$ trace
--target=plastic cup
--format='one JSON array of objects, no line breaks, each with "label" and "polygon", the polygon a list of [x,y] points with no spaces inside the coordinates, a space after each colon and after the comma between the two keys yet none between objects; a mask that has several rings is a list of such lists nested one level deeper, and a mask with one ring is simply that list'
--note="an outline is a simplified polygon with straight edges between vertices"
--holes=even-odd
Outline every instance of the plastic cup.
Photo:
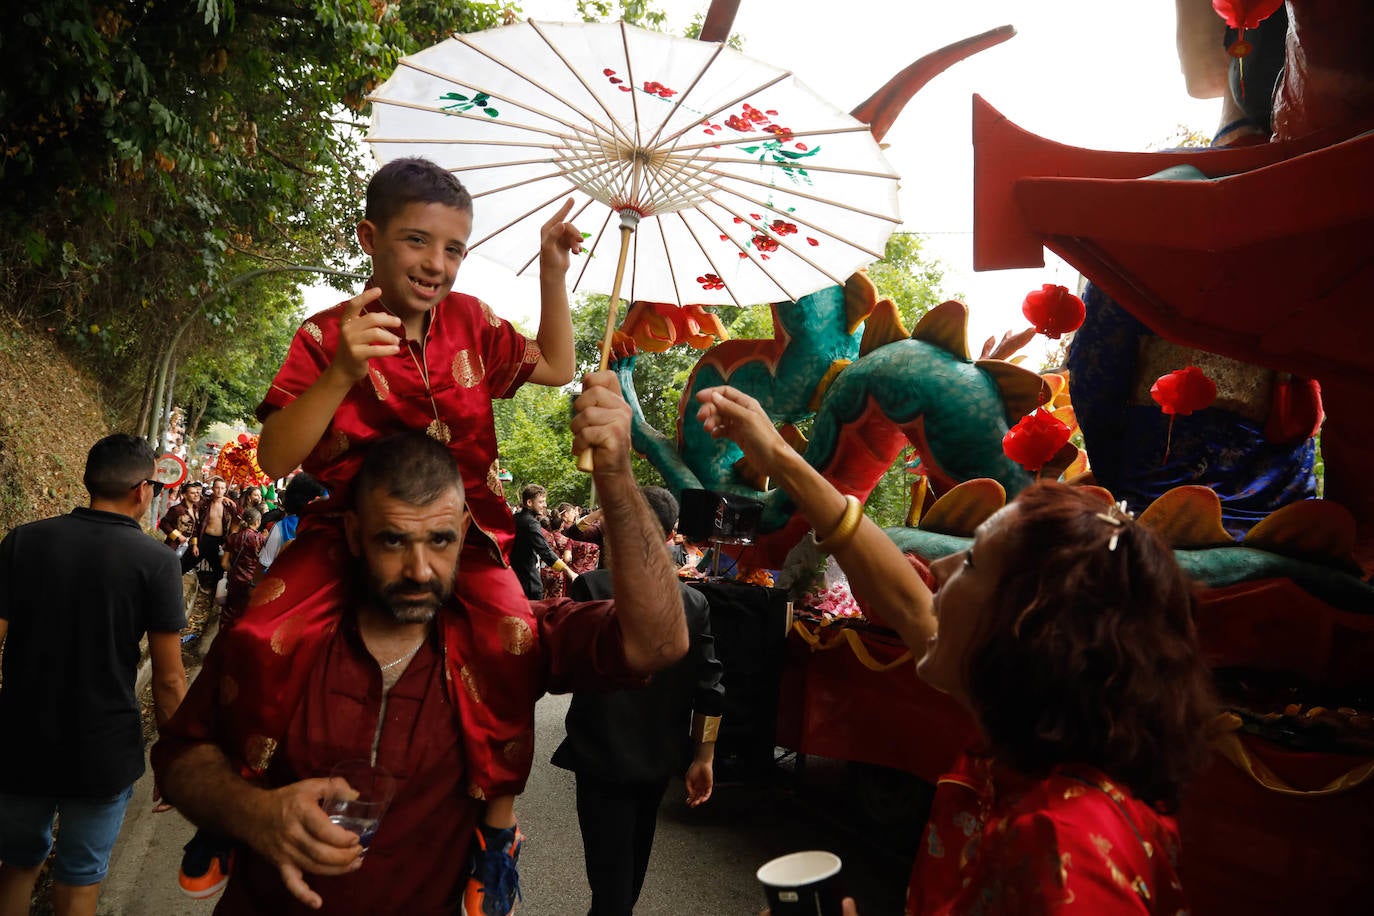
[{"label": "plastic cup", "polygon": [[[345,781],[353,793],[341,793],[325,799],[322,806],[332,822],[357,834],[365,852],[375,835],[381,820],[394,795],[396,782],[389,771],[366,760],[348,760],[337,765],[331,770],[330,778]],[[355,792],[357,797],[350,797]]]},{"label": "plastic cup", "polygon": [[841,916],[843,896],[841,884],[842,860],[836,855],[827,851],[814,850],[793,853],[771,860],[758,869],[756,876],[764,888],[771,916]]}]

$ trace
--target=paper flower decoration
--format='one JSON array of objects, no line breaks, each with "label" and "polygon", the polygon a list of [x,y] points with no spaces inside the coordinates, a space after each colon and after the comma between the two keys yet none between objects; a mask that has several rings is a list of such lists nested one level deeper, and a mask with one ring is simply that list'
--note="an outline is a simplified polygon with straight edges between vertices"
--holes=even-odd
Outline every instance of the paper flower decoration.
[{"label": "paper flower decoration", "polygon": [[730,336],[717,316],[698,305],[691,304],[680,307],[670,303],[649,302],[640,300],[633,303],[619,330],[632,338],[641,352],[665,352],[678,344],[686,344],[695,349],[708,349],[719,340],[726,340]]},{"label": "paper flower decoration", "polygon": [[1197,366],[1189,366],[1160,376],[1152,386],[1150,392],[1152,397],[1170,418],[1162,464],[1167,463],[1171,445],[1172,430],[1175,418],[1180,415],[1186,416],[1210,406],[1216,400],[1217,392],[1215,383]]},{"label": "paper flower decoration", "polygon": [[1034,413],[1027,415],[1007,432],[1002,441],[1004,453],[1028,471],[1038,473],[1043,466],[1052,459],[1069,440],[1071,435],[1070,428],[1039,407]]},{"label": "paper flower decoration", "polygon": [[824,618],[860,618],[864,615],[848,587],[838,583],[833,583],[807,593],[802,600],[804,606],[812,609]]},{"label": "paper flower decoration", "polygon": [[1029,293],[1023,301],[1022,310],[1024,317],[1042,334],[1051,339],[1059,339],[1061,335],[1075,331],[1082,325],[1085,315],[1085,307],[1083,301],[1063,286],[1051,284],[1043,284],[1040,290]]}]

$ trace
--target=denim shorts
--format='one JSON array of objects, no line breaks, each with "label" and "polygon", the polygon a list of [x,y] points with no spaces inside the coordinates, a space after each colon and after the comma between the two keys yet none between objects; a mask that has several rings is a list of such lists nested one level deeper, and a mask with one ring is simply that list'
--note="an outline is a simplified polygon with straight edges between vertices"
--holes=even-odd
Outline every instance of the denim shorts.
[{"label": "denim shorts", "polygon": [[54,882],[76,887],[98,884],[105,878],[112,849],[119,834],[133,789],[132,784],[116,796],[100,799],[27,796],[0,794],[0,861],[21,868],[31,868],[43,864],[52,848],[54,819],[58,818],[55,860],[52,873]]}]

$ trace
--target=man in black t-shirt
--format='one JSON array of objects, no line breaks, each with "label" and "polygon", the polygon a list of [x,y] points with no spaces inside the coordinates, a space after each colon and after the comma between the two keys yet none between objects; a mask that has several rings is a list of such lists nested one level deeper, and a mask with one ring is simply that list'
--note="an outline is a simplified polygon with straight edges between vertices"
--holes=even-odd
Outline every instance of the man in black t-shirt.
[{"label": "man in black t-shirt", "polygon": [[156,457],[144,439],[118,434],[98,441],[89,453],[84,476],[91,507],[15,528],[0,543],[0,646],[3,650],[3,681],[0,685],[0,731],[7,749],[0,756],[0,912],[26,912],[39,869],[52,847],[54,817],[62,817],[53,874],[56,911],[94,914],[99,890],[134,784],[145,768],[140,708],[134,691],[142,638],[146,632],[151,656],[153,697],[159,726],[170,718],[187,690],[179,636],[186,622],[178,556],[143,532],[138,522],[162,486],[152,479]]}]

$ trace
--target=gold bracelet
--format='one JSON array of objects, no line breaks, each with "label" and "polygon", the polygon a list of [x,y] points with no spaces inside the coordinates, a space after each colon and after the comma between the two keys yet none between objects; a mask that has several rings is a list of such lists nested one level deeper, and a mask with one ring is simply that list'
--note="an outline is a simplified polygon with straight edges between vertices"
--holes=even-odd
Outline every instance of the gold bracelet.
[{"label": "gold bracelet", "polygon": [[695,744],[707,744],[716,742],[722,718],[721,716],[708,716],[694,712],[692,717],[691,736]]},{"label": "gold bracelet", "polygon": [[826,553],[832,553],[849,542],[859,527],[862,517],[862,504],[854,495],[846,495],[846,507],[840,520],[832,531],[824,538],[817,541],[817,548]]}]

